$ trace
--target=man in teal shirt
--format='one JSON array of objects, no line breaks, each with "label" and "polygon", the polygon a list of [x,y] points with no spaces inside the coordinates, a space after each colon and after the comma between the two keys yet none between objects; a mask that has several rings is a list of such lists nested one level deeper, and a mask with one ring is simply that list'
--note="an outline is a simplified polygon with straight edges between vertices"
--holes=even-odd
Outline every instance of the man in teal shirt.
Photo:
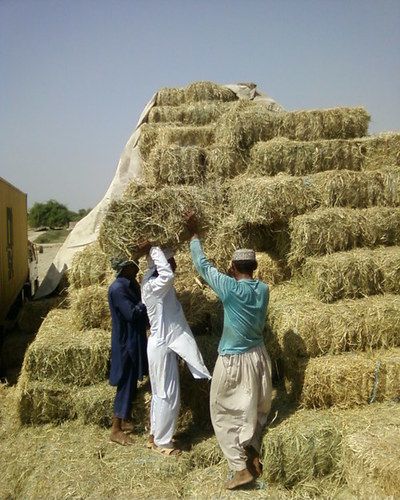
[{"label": "man in teal shirt", "polygon": [[224,307],[224,326],[218,349],[219,355],[214,369],[210,394],[210,410],[213,427],[218,441],[231,469],[236,473],[226,486],[229,490],[248,484],[261,474],[261,466],[259,456],[263,431],[271,405],[272,388],[271,379],[271,363],[265,347],[263,335],[269,296],[269,290],[267,284],[252,278],[257,265],[254,250],[243,249],[235,251],[228,276],[220,272],[209,262],[204,254],[197,233],[197,222],[195,216],[191,214],[186,222],[192,237],[190,245],[193,262],[198,272],[220,298]]}]

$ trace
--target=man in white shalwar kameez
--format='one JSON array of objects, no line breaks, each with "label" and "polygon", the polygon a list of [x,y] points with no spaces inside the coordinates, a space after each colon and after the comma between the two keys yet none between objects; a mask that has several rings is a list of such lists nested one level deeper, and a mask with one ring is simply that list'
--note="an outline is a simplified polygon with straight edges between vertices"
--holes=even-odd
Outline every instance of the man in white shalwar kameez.
[{"label": "man in white shalwar kameez", "polygon": [[174,449],[172,438],[175,432],[180,406],[180,386],[178,364],[178,356],[184,359],[194,378],[200,379],[211,378],[183,312],[181,305],[177,299],[174,287],[174,273],[176,265],[172,252],[168,250],[162,250],[158,247],[151,247],[148,259],[149,269],[143,279],[142,284],[142,301],[146,306],[150,324],[150,336],[148,340],[148,351],[149,371],[152,393],[150,413],[150,433],[153,437],[154,442],[153,449],[167,455],[179,454],[179,450]]}]

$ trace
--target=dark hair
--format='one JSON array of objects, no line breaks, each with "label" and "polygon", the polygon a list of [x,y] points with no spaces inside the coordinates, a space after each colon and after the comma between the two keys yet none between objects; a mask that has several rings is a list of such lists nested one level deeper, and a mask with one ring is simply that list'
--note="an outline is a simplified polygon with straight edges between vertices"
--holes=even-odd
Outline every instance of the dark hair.
[{"label": "dark hair", "polygon": [[250,274],[256,270],[258,265],[256,261],[244,260],[234,260],[233,263],[237,271],[240,273]]}]

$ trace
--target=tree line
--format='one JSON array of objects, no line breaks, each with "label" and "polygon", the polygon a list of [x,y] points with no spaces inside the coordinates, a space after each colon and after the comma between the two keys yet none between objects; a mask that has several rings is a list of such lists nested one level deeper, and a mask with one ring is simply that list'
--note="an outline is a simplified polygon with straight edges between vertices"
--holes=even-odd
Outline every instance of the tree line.
[{"label": "tree line", "polygon": [[85,209],[80,209],[76,212],[70,210],[64,205],[53,199],[43,203],[35,202],[28,213],[28,218],[29,226],[34,228],[39,227],[45,227],[56,228],[68,226],[69,222],[77,221],[87,215],[91,210],[91,208]]}]

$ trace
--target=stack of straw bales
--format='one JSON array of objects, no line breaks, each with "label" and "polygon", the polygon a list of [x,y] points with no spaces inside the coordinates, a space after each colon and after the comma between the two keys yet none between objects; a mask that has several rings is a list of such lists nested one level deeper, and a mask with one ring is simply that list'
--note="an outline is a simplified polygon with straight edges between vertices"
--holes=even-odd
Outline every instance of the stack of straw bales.
[{"label": "stack of straw bales", "polygon": [[[365,422],[384,401],[398,420],[398,402],[400,382],[400,303],[399,284],[400,208],[400,133],[367,136],[370,115],[362,108],[342,108],[301,111],[272,111],[259,102],[239,100],[231,90],[209,82],[199,82],[182,89],[161,89],[146,122],[140,127],[139,148],[143,164],[142,182],[129,184],[122,198],[112,202],[103,222],[97,244],[78,255],[70,272],[70,309],[63,316],[58,310],[45,321],[27,354],[20,383],[20,406],[24,421],[39,422],[79,417],[84,422],[105,423],[105,414],[111,414],[113,392],[105,382],[108,356],[110,321],[107,306],[107,287],[113,277],[107,261],[114,254],[133,255],[145,239],[177,249],[176,287],[187,317],[199,338],[199,344],[210,370],[214,365],[221,326],[221,304],[197,275],[190,262],[184,219],[185,212],[195,210],[201,222],[201,235],[207,255],[221,269],[226,271],[234,248],[251,247],[258,251],[259,267],[257,276],[271,284],[269,316],[265,337],[278,377],[296,405],[314,409],[300,411],[268,432],[264,441],[267,481],[278,481],[288,486],[343,470],[343,448],[350,462],[354,456],[355,480],[349,467],[347,482],[355,487],[365,478],[372,481],[384,467],[380,458],[369,460],[369,446],[389,441],[386,434],[373,435],[362,449],[357,443],[357,436],[342,440],[349,421]],[[181,367],[183,411],[180,421],[199,430],[208,428],[208,385],[197,384]],[[137,405],[138,429],[145,430],[149,396],[144,386]],[[220,472],[220,454],[216,449],[205,450],[209,464],[206,468],[215,478]],[[376,481],[377,491],[394,491],[388,481]],[[82,356],[90,360],[79,374]],[[202,461],[192,454],[194,468]],[[59,366],[76,357],[68,368]]]}]

